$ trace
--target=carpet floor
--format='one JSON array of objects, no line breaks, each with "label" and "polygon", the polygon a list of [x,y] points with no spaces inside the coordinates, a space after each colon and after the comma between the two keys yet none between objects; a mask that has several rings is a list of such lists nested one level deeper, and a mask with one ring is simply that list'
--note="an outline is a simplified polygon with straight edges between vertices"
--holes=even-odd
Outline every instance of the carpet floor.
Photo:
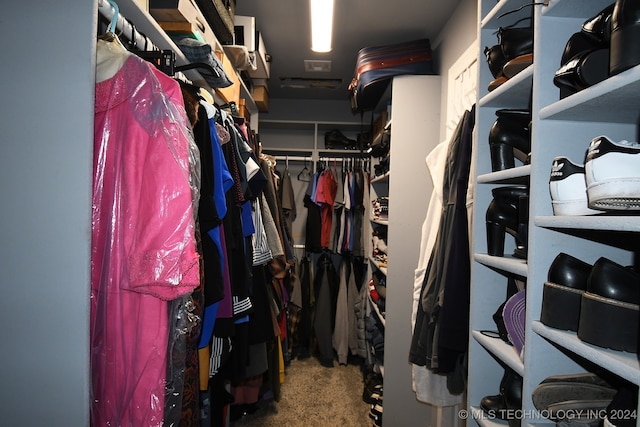
[{"label": "carpet floor", "polygon": [[235,427],[315,427],[337,426],[344,427],[369,427],[373,425],[368,415],[371,406],[362,400],[363,386],[361,366],[349,364],[345,366],[336,365],[332,368],[322,367],[314,356],[303,360],[294,359],[285,370],[285,381],[281,386],[281,397],[279,402],[261,402],[258,410],[230,423]]}]

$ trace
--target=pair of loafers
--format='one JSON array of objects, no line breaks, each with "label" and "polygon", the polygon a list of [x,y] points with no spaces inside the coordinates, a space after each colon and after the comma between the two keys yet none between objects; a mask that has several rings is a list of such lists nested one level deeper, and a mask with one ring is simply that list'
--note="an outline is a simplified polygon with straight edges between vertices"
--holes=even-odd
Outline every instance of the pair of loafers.
[{"label": "pair of loafers", "polygon": [[616,75],[640,64],[640,3],[631,1],[618,0],[584,23],[580,32],[574,34],[568,41],[562,56],[561,66],[556,72],[554,78],[554,84],[560,88],[560,99],[601,82],[611,76]]},{"label": "pair of loafers", "polygon": [[556,71],[553,81],[560,90],[560,99],[564,98],[598,83],[609,77],[609,60],[610,50],[611,20],[615,4],[611,4],[596,15],[584,22],[580,31],[575,33],[569,38],[562,55],[560,68]]},{"label": "pair of loafers", "polygon": [[634,353],[638,353],[638,338],[640,318],[640,275],[631,268],[622,266],[604,257],[599,258],[592,266],[585,262],[565,253],[560,253],[553,261],[548,273],[548,280],[544,283],[541,316],[541,323],[557,329],[575,331],[582,341],[604,348]]}]

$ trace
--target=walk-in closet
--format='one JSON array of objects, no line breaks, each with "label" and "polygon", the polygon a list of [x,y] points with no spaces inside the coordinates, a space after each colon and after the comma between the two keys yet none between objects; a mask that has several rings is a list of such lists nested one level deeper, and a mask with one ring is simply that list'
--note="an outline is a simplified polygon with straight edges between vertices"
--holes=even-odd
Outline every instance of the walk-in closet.
[{"label": "walk-in closet", "polygon": [[326,427],[501,427],[637,427],[639,406],[640,277],[638,235],[640,228],[640,2],[636,0],[456,0],[447,2],[299,0],[62,0],[55,2],[10,2],[3,7],[0,29],[4,62],[0,114],[0,215],[2,298],[0,425],[35,427]]}]

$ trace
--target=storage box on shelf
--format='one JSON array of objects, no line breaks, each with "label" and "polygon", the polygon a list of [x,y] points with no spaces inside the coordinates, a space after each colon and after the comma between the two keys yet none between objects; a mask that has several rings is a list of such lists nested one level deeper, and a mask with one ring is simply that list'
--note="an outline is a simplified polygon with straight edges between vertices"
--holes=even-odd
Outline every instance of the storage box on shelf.
[{"label": "storage box on shelf", "polygon": [[269,96],[268,87],[265,85],[254,85],[252,93],[255,102],[260,112],[269,112]]},{"label": "storage box on shelf", "polygon": [[151,15],[168,34],[183,34],[188,35],[205,42],[212,46],[213,50],[217,52],[222,52],[222,47],[213,31],[199,8],[194,2],[187,0],[149,0],[149,11]]},{"label": "storage box on shelf", "polygon": [[[551,422],[536,415],[531,395],[537,385],[550,375],[575,373],[598,369],[636,385],[640,384],[640,367],[637,354],[601,348],[581,341],[575,332],[556,330],[540,322],[543,289],[551,262],[562,251],[592,264],[602,256],[624,265],[633,264],[640,230],[640,216],[603,215],[579,217],[553,216],[549,187],[552,160],[558,156],[566,156],[582,164],[590,140],[599,135],[607,135],[613,140],[637,140],[637,119],[640,115],[640,68],[636,67],[561,100],[552,78],[559,67],[565,43],[573,33],[579,31],[585,20],[594,16],[612,2],[607,0],[590,0],[577,3],[569,0],[550,0],[547,6],[535,6],[534,25],[534,64],[490,93],[486,86],[493,78],[487,66],[483,52],[479,52],[480,81],[476,128],[477,155],[473,239],[474,262],[472,269],[471,338],[469,360],[468,405],[482,418],[477,407],[482,397],[497,393],[502,369],[497,360],[523,374],[523,414],[531,414],[521,425],[540,425]],[[528,183],[530,192],[528,238],[528,260],[524,261],[487,256],[484,216],[491,199],[492,187]],[[498,108],[525,108],[529,105],[532,111],[531,164],[492,173],[487,138]],[[504,276],[513,274],[526,278],[527,291],[524,358],[514,360],[507,347],[479,333],[484,329],[496,330],[491,316],[504,298]],[[495,31],[526,15],[524,9],[514,14],[502,15],[529,3],[522,0],[504,0],[499,2],[480,0],[479,5],[479,36],[481,49],[496,43]],[[489,425],[486,420],[480,419],[478,425]],[[512,247],[505,247],[505,253],[509,254]]]}]

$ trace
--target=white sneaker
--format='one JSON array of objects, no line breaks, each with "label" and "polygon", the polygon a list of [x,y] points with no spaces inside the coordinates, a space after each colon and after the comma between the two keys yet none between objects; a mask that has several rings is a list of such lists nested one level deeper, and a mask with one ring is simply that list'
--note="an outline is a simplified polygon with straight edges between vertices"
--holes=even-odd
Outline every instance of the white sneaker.
[{"label": "white sneaker", "polygon": [[623,140],[615,143],[605,136],[598,136],[592,140],[589,146],[585,163],[585,177],[587,190],[589,208],[603,210],[640,210],[640,143]]},{"label": "white sneaker", "polygon": [[553,161],[549,183],[549,188],[552,201],[553,214],[559,216],[584,215],[590,215],[602,213],[599,211],[588,208],[584,167],[573,162],[565,157],[556,157]]}]

